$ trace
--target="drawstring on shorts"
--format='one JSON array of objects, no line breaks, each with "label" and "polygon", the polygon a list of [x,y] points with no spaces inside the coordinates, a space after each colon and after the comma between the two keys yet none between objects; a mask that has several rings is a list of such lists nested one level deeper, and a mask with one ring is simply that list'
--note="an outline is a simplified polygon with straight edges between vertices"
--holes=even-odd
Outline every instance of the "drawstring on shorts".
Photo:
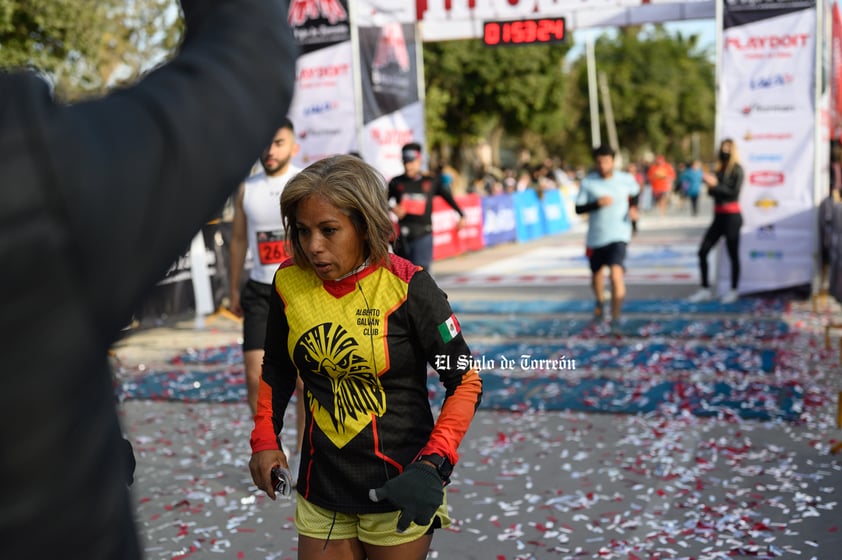
[{"label": "drawstring on shorts", "polygon": [[329,542],[333,529],[334,528],[337,515],[337,511],[333,511],[333,519],[327,536],[325,542],[323,549],[323,551],[327,549],[326,548]]}]

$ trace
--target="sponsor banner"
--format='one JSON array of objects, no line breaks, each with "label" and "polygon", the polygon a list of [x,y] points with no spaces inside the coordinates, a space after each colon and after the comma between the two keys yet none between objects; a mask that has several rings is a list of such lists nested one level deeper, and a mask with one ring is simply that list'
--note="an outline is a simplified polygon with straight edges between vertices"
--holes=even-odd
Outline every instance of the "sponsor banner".
[{"label": "sponsor banner", "polygon": [[[744,222],[740,245],[741,271],[739,292],[750,293],[786,288],[810,283],[814,269],[815,219],[815,98],[816,14],[813,0],[729,0],[724,4],[718,120],[720,137],[735,139],[745,173],[740,200]],[[718,257],[717,289],[722,293],[730,289],[730,263],[721,245]]]},{"label": "sponsor banner", "polygon": [[[815,227],[815,210],[806,209],[780,222],[773,222],[758,226],[744,227],[741,236],[740,253],[741,275],[739,290],[742,293],[755,293],[811,284],[813,278],[815,246],[815,235],[813,230],[803,227],[808,222]],[[730,287],[730,263],[726,251],[722,250],[719,254],[719,278],[718,287],[719,293],[725,293]]]},{"label": "sponsor banner", "polygon": [[715,2],[711,0],[693,0],[682,2],[671,0],[487,0],[482,2],[474,0],[417,0],[417,18],[420,25],[423,41],[436,41],[477,38],[483,37],[483,22],[488,21],[564,17],[569,29],[583,29],[589,27],[624,26],[697,19],[713,19],[715,15]]},{"label": "sponsor banner", "polygon": [[288,14],[288,20],[299,48],[301,55],[332,45],[350,41],[351,34],[349,13],[347,0],[294,0],[289,3]]},{"label": "sponsor banner", "polygon": [[391,21],[383,24],[379,27],[359,27],[359,35],[361,62],[363,109],[363,122],[367,123],[419,100],[418,67],[417,62],[415,25]]},{"label": "sponsor banner", "polygon": [[724,0],[724,6],[723,23],[724,29],[754,23],[762,20],[776,17],[798,11],[815,10],[816,0]]},{"label": "sponsor banner", "polygon": [[437,196],[433,200],[432,224],[433,228],[433,256],[434,260],[450,257],[469,251],[475,251],[484,248],[483,235],[483,213],[481,197],[475,194],[454,197],[465,216],[465,222],[461,229],[456,228],[460,217],[442,198]]},{"label": "sponsor banner", "polygon": [[[363,128],[363,141],[359,150],[364,160],[382,172],[387,179],[403,173],[404,169],[401,157],[401,148],[404,144],[415,141],[422,143],[425,136],[423,104],[419,101],[390,114],[385,115],[366,124]],[[422,167],[427,168],[427,154],[425,150],[422,154]]]},{"label": "sponsor banner", "polygon": [[745,172],[745,177],[741,193],[741,205],[745,225],[758,225],[781,219],[815,205],[811,188],[814,171],[814,133],[813,118],[777,121],[764,119],[756,124],[735,122],[723,127],[723,137],[735,138]]},{"label": "sponsor banner", "polygon": [[485,246],[489,246],[517,241],[516,216],[513,195],[508,193],[482,197],[483,238]]},{"label": "sponsor banner", "polygon": [[355,144],[356,111],[353,94],[354,83],[351,42],[347,41],[302,54],[296,62],[297,74],[295,93],[288,114],[295,128],[296,136],[300,149],[292,161],[301,168],[328,156],[350,152]]},{"label": "sponsor banner", "polygon": [[[381,171],[387,179],[404,172],[399,150],[403,144],[414,141],[424,146],[426,141],[424,114],[421,91],[423,86],[419,64],[421,46],[414,17],[414,2],[410,0],[394,0],[387,2],[372,0],[361,0],[354,3],[354,15],[360,14],[360,21],[357,27],[360,80],[360,103],[362,114],[357,117],[362,130],[358,150],[366,161]],[[426,160],[421,164],[427,168]]]},{"label": "sponsor banner", "polygon": [[353,18],[356,25],[363,27],[376,27],[380,25],[385,21],[395,21],[403,23],[416,23],[416,0],[380,0],[379,2],[375,0],[354,0]]},{"label": "sponsor banner", "polygon": [[534,190],[529,189],[513,194],[516,220],[516,237],[517,241],[522,242],[539,238],[545,235],[544,224],[542,218],[542,211],[540,202]]},{"label": "sponsor banner", "polygon": [[814,112],[814,98],[812,93],[815,53],[815,13],[811,9],[796,12],[746,25],[726,29],[723,35],[722,65],[724,70],[720,77],[721,104],[718,110],[723,118],[750,120],[757,118],[779,119],[788,117],[807,118]]},{"label": "sponsor banner", "polygon": [[831,56],[831,66],[829,75],[831,91],[830,101],[831,107],[831,124],[832,138],[838,140],[842,135],[842,17],[838,3],[834,1],[832,9]]},{"label": "sponsor banner", "polygon": [[571,227],[570,221],[568,220],[564,202],[562,199],[561,192],[557,189],[543,191],[541,199],[541,215],[544,233],[548,235],[565,232]]}]

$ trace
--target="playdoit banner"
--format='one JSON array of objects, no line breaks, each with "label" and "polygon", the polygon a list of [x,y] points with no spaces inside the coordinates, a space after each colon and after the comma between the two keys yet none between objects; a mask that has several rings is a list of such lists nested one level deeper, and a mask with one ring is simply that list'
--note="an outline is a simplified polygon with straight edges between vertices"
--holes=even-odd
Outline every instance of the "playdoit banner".
[{"label": "playdoit banner", "polygon": [[[731,138],[736,144],[746,173],[740,199],[744,222],[740,245],[741,272],[739,292],[745,294],[802,286],[812,282],[817,227],[814,192],[816,177],[816,45],[817,28],[815,0],[754,0],[747,2],[728,0],[723,3],[723,30],[720,54],[720,86],[717,116],[720,139]],[[730,289],[730,264],[722,245],[718,262],[717,288],[721,294]]]}]

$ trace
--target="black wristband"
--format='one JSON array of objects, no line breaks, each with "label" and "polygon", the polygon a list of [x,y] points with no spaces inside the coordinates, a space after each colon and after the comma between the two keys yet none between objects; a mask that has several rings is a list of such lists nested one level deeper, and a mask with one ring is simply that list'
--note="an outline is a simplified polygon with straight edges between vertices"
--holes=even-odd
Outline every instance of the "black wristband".
[{"label": "black wristband", "polygon": [[426,461],[434,465],[442,481],[445,485],[450,483],[450,477],[454,467],[447,457],[437,454],[428,454],[420,456],[416,462],[422,461]]}]

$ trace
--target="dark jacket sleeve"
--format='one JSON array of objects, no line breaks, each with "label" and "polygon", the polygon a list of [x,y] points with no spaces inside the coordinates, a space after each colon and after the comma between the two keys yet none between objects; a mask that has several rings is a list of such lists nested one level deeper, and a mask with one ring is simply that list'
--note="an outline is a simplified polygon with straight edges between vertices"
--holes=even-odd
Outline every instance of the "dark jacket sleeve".
[{"label": "dark jacket sleeve", "polygon": [[575,210],[576,214],[580,214],[589,213],[598,210],[600,207],[598,201],[593,201],[588,203],[583,204],[579,204],[575,206]]},{"label": "dark jacket sleeve", "polygon": [[738,163],[729,174],[719,174],[717,186],[709,190],[709,193],[714,199],[717,204],[738,201],[744,178],[744,170]]},{"label": "dark jacket sleeve", "polygon": [[450,189],[446,188],[438,176],[434,179],[436,187],[436,193],[444,199],[459,215],[465,217],[463,212],[455,200]]},{"label": "dark jacket sleeve", "polygon": [[145,290],[161,278],[174,259],[189,246],[190,239],[234,191],[284,118],[293,94],[296,48],[286,21],[286,2],[261,0],[185,0],[184,5],[187,34],[179,54],[167,64],[149,73],[140,83],[101,99],[68,106],[43,105],[34,107],[42,134],[34,142],[46,181],[56,186],[59,204],[71,233],[80,275],[100,325],[109,333],[125,321]]},{"label": "dark jacket sleeve", "polygon": [[237,186],[281,122],[292,96],[296,49],[286,22],[286,2],[271,0],[184,0],[188,37],[176,57],[134,86],[101,98],[66,107],[53,102],[46,84],[30,72],[0,73],[0,280],[4,300],[0,305],[0,349],[5,373],[0,379],[0,559],[83,558],[87,560],[136,560],[142,556],[126,487],[127,460],[105,351],[136,304],[163,274],[202,224]]}]

